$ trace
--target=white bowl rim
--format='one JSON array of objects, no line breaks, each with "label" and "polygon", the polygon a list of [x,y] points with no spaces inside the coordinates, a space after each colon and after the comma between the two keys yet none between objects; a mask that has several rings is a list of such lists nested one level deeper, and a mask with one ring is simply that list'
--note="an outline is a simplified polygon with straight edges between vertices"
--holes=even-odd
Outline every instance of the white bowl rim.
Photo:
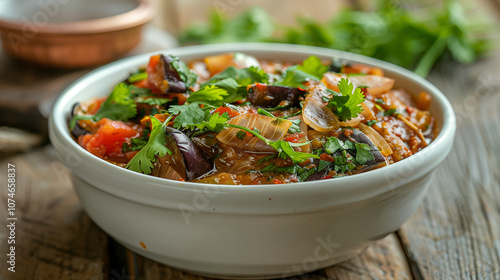
[{"label": "white bowl rim", "polygon": [[[396,72],[411,80],[415,81],[427,89],[433,98],[433,102],[437,102],[442,109],[443,119],[442,127],[438,135],[430,145],[418,153],[404,160],[382,168],[351,176],[324,180],[286,184],[244,185],[216,185],[218,189],[224,192],[230,192],[238,190],[251,190],[268,193],[274,193],[278,191],[295,190],[306,188],[311,191],[323,191],[334,192],[348,187],[350,192],[367,191],[372,195],[363,196],[364,198],[383,193],[391,187],[382,189],[378,186],[372,186],[365,181],[371,178],[392,172],[401,171],[406,166],[418,166],[411,179],[414,180],[418,177],[431,171],[439,163],[427,162],[423,159],[430,154],[448,150],[454,136],[456,128],[456,121],[452,106],[441,91],[425,79],[406,69],[377,59],[357,54],[336,50],[310,46],[270,43],[226,43],[220,44],[189,46],[170,49],[160,52],[179,55],[214,54],[235,51],[241,52],[250,51],[277,51],[287,53],[296,53],[345,58],[357,62],[373,65]],[[215,186],[211,184],[189,182],[182,182],[156,177],[135,172],[112,164],[92,155],[73,140],[67,127],[66,118],[63,113],[64,106],[73,106],[68,103],[69,99],[75,96],[85,81],[98,75],[102,71],[111,71],[123,64],[141,60],[146,64],[150,56],[159,52],[152,52],[119,60],[101,67],[81,77],[62,92],[54,104],[49,120],[50,139],[57,137],[66,147],[75,151],[79,156],[113,172],[114,176],[137,176],[144,186],[165,188],[166,189],[173,188],[179,191],[203,190],[205,188]],[[447,155],[445,151],[443,158]]]}]

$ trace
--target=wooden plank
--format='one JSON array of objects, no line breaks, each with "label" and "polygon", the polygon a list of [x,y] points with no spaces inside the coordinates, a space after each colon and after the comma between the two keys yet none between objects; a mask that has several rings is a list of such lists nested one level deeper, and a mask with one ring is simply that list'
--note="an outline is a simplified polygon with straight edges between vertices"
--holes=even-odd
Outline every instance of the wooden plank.
[{"label": "wooden plank", "polygon": [[[322,280],[345,279],[351,280],[360,279],[412,279],[411,272],[409,268],[398,238],[396,234],[392,234],[377,242],[361,254],[349,260],[328,268],[288,279],[315,280]],[[211,280],[214,278],[207,278],[195,275],[161,264],[138,255],[135,255],[140,270],[138,276],[139,279],[143,279],[154,280],[158,279],[171,280]]]},{"label": "wooden plank", "polygon": [[326,279],[345,279],[349,280],[362,279],[412,279],[412,275],[406,260],[405,254],[402,249],[399,239],[396,234],[391,234],[368,248],[364,253],[344,262],[326,269],[325,268]]},{"label": "wooden plank", "polygon": [[[2,223],[0,241],[0,279],[22,280],[27,279],[106,279],[108,263],[107,256],[107,235],[95,225],[82,210],[70,183],[69,172],[62,164],[55,160],[55,156],[51,148],[44,148],[29,153],[2,160],[0,164],[1,169],[0,176],[1,187],[0,212]],[[8,214],[7,209],[7,163],[15,164],[16,170],[15,215],[15,253],[16,259],[15,272],[8,271],[7,255],[7,238],[10,232],[6,232],[6,226]]]},{"label": "wooden plank", "polygon": [[448,63],[436,70],[431,79],[450,99],[456,111],[458,128],[453,150],[448,158],[436,171],[430,192],[422,206],[414,216],[400,230],[401,238],[418,269],[416,273],[427,279],[500,279],[500,144],[500,82],[497,75],[500,71],[500,51],[493,56],[469,67]]}]

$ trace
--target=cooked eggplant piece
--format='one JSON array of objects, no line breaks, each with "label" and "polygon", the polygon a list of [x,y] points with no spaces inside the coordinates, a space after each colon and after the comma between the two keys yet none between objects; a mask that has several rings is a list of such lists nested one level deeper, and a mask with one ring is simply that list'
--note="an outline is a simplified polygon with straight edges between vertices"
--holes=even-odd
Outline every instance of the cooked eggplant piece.
[{"label": "cooked eggplant piece", "polygon": [[166,127],[167,134],[171,135],[176,142],[177,146],[181,153],[184,160],[186,175],[187,180],[191,180],[199,177],[205,174],[213,169],[213,162],[209,158],[199,147],[195,145],[187,135],[180,131],[176,129],[171,127]]},{"label": "cooked eggplant piece", "polygon": [[281,86],[269,86],[265,84],[256,83],[248,87],[248,100],[252,105],[261,107],[266,108],[270,108],[277,107],[282,101],[286,101],[286,105],[297,107],[299,106],[300,98],[304,96],[306,92],[297,88]]},{"label": "cooked eggplant piece", "polygon": [[175,68],[172,65],[173,57],[169,56],[160,55],[159,60],[155,68],[152,73],[148,73],[148,83],[163,93],[184,93],[187,89],[186,85]]},{"label": "cooked eggplant piece", "polygon": [[325,169],[321,171],[317,171],[310,175],[305,181],[314,181],[323,179],[327,174],[328,172],[329,171]]},{"label": "cooked eggplant piece", "polygon": [[[72,130],[71,129],[71,133],[77,140],[79,136],[89,133],[89,131],[88,131],[79,125],[78,121]],[[71,111],[69,117],[68,123],[70,123],[76,113],[75,112],[79,105],[79,103],[75,103],[73,106]]]},{"label": "cooked eggplant piece", "polygon": [[154,166],[151,175],[154,176],[168,179],[177,180],[186,180],[186,169],[182,154],[173,136],[167,133],[166,136],[166,147],[172,152],[161,157],[157,156],[154,158],[156,159],[153,165]]},{"label": "cooked eggplant piece", "polygon": [[357,129],[352,129],[352,134],[348,135],[350,136],[346,136],[346,132],[345,134],[346,129],[343,129],[339,135],[339,139],[343,141],[350,140],[351,142],[358,143],[362,143],[366,144],[371,147],[371,149],[370,153],[374,156],[374,160],[369,162],[367,162],[367,166],[382,162],[385,162],[385,158],[376,147],[368,136],[359,130]]}]

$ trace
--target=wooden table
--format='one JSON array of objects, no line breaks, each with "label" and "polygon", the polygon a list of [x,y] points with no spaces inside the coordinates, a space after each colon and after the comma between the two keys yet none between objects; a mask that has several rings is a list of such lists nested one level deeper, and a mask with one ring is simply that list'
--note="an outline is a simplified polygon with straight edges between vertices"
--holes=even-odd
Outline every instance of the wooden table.
[{"label": "wooden table", "polygon": [[[495,52],[490,57],[472,65],[464,66],[449,62],[440,64],[428,78],[447,95],[456,110],[458,129],[452,153],[436,170],[429,193],[417,212],[396,232],[375,243],[364,252],[351,260],[293,279],[500,279],[500,78],[500,52]],[[0,232],[0,279],[104,279],[117,280],[148,279],[202,280],[206,279],[155,262],[129,252],[114,242],[99,228],[93,223],[82,209],[71,186],[69,171],[56,157],[50,145],[24,153],[0,159],[0,187],[0,220],[2,224]],[[15,273],[8,270],[8,225],[7,167],[9,163],[15,165],[17,184],[15,198],[15,208],[16,226],[15,230],[16,262]]]}]

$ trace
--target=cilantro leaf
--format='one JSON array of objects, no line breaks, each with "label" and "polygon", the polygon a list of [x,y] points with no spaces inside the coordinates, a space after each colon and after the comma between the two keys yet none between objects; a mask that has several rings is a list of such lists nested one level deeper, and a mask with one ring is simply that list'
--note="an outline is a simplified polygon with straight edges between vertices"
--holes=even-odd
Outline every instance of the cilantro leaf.
[{"label": "cilantro leaf", "polygon": [[155,162],[155,156],[164,157],[167,153],[169,154],[173,153],[166,147],[166,125],[170,118],[163,123],[161,123],[157,118],[151,118],[152,125],[152,129],[150,137],[147,143],[129,162],[126,167],[127,169],[141,173],[146,174],[150,174],[153,167],[153,163]]},{"label": "cilantro leaf", "polygon": [[220,80],[213,83],[212,85],[223,89],[227,91],[228,95],[223,99],[223,103],[233,103],[240,100],[247,98],[248,95],[246,90],[246,86],[239,86],[239,84],[232,78],[227,78]]},{"label": "cilantro leaf", "polygon": [[246,86],[250,84],[257,83],[268,83],[269,79],[269,75],[260,68],[255,66],[252,66],[248,68],[238,69],[234,66],[230,66],[223,71],[219,73],[214,76],[209,80],[201,84],[202,87],[212,84],[218,81],[230,78],[234,79],[238,86]]},{"label": "cilantro leaf", "polygon": [[301,152],[297,152],[294,150],[289,142],[282,140],[279,140],[275,141],[269,141],[268,145],[272,146],[277,152],[278,150],[278,156],[281,158],[285,159],[288,157],[295,163],[300,163],[305,161],[310,158],[319,158],[318,156],[314,154]]},{"label": "cilantro leaf", "polygon": [[168,112],[173,115],[177,115],[174,121],[174,128],[178,129],[185,128],[192,128],[197,124],[203,122],[205,119],[205,113],[200,107],[198,103],[194,102],[193,103],[181,105],[174,105],[169,107]]},{"label": "cilantro leaf", "polygon": [[338,83],[340,95],[334,95],[329,101],[328,106],[341,121],[345,121],[357,116],[357,115],[363,111],[361,105],[365,100],[364,96],[359,88],[354,89],[353,83],[350,83],[348,79],[342,78]]},{"label": "cilantro leaf", "polygon": [[196,73],[192,70],[182,61],[177,57],[172,55],[169,56],[172,58],[171,66],[176,70],[179,75],[181,79],[185,84],[186,85],[186,89],[188,89],[193,86],[196,82],[198,77]]},{"label": "cilantro leaf", "polygon": [[317,57],[313,55],[312,55],[308,57],[308,58],[304,60],[302,64],[297,67],[297,69],[314,76],[318,79],[320,79],[323,77],[324,73],[328,71],[329,67],[330,66],[324,65],[322,64],[321,60]]},{"label": "cilantro leaf", "polygon": [[376,120],[371,120],[367,121],[366,125],[371,126],[374,124],[378,123],[378,121]]},{"label": "cilantro leaf", "polygon": [[129,83],[134,83],[143,80],[147,79],[148,75],[146,72],[141,72],[134,74],[129,77],[128,80]]},{"label": "cilantro leaf", "polygon": [[391,108],[393,109],[389,109],[385,111],[384,111],[383,115],[386,116],[392,116],[396,114],[397,116],[398,112],[397,114],[397,109],[395,108]]},{"label": "cilantro leaf", "polygon": [[210,115],[208,121],[204,121],[200,123],[196,124],[196,127],[202,131],[205,130],[214,131],[212,132],[220,133],[226,126],[226,124],[230,117],[229,116],[227,112],[226,112],[221,115],[217,112],[215,113]]},{"label": "cilantro leaf", "polygon": [[208,85],[199,90],[195,92],[191,93],[186,102],[190,103],[195,102],[199,102],[197,103],[212,105],[217,107],[223,105],[225,98],[230,94],[224,89],[220,88],[213,85]]},{"label": "cilantro leaf", "polygon": [[341,149],[342,149],[343,143],[340,142],[342,141],[335,137],[329,137],[325,143],[324,146],[325,151],[330,154],[332,154],[336,152]]},{"label": "cilantro leaf", "polygon": [[138,97],[133,100],[138,103],[142,103],[152,105],[162,105],[167,103],[172,100],[165,98],[153,97],[147,98],[149,97]]},{"label": "cilantro leaf", "polygon": [[285,86],[306,89],[306,87],[302,84],[305,82],[309,80],[314,80],[319,81],[319,79],[315,76],[298,69],[297,70],[298,66],[292,66],[287,68],[284,75],[283,79],[274,83],[273,85]]},{"label": "cilantro leaf", "polygon": [[359,165],[363,165],[369,162],[374,160],[374,157],[370,151],[371,151],[371,147],[369,145],[362,143],[355,143],[356,155],[355,159],[356,161]]},{"label": "cilantro leaf", "polygon": [[133,118],[137,113],[136,105],[134,101],[131,97],[131,92],[125,83],[118,83],[113,90],[106,100],[102,103],[97,113],[93,116],[89,116],[75,115],[70,123],[70,129],[73,129],[76,124],[77,120],[90,119],[95,122],[99,121],[103,118],[107,118],[113,120],[129,121],[127,119]]},{"label": "cilantro leaf", "polygon": [[130,94],[131,98],[148,96],[152,96],[151,91],[150,89],[146,88],[140,88],[133,85],[129,85],[128,87],[130,91]]}]

